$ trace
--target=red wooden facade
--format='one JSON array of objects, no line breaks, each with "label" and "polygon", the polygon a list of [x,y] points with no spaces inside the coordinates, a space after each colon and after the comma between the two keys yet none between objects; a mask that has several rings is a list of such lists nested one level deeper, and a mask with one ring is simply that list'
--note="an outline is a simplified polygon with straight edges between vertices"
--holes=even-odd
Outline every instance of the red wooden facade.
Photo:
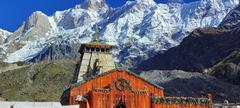
[{"label": "red wooden facade", "polygon": [[153,84],[139,77],[133,73],[122,70],[113,70],[102,74],[92,79],[73,86],[66,91],[62,97],[62,103],[67,105],[71,105],[80,104],[80,108],[194,108],[211,108],[212,106],[206,98],[199,100],[191,98],[176,98],[178,97],[165,98],[164,95],[163,88]]}]

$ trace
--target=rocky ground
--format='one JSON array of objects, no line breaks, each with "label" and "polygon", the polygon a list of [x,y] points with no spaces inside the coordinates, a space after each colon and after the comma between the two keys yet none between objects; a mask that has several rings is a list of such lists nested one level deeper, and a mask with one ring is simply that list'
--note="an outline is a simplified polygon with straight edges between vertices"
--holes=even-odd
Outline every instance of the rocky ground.
[{"label": "rocky ground", "polygon": [[163,71],[157,70],[154,70],[150,71],[146,71],[141,73],[140,75],[147,80],[148,80],[161,86],[164,88],[164,92],[166,96],[191,96],[193,97],[206,96],[207,93],[211,93],[213,96],[214,102],[222,102],[226,99],[230,101],[231,102],[236,102],[240,101],[240,87],[236,85],[231,84],[218,79],[212,76],[196,72],[186,72],[179,70],[173,70],[169,71],[167,70]]}]

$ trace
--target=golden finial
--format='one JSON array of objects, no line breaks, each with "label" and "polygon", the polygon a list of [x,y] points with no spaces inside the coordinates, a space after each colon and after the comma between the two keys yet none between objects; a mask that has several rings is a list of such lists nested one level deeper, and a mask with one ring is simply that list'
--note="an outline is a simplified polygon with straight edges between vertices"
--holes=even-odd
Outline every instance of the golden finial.
[{"label": "golden finial", "polygon": [[93,42],[95,43],[99,43],[99,28],[97,24],[96,27],[96,33],[95,31],[94,36],[93,39],[94,37]]}]

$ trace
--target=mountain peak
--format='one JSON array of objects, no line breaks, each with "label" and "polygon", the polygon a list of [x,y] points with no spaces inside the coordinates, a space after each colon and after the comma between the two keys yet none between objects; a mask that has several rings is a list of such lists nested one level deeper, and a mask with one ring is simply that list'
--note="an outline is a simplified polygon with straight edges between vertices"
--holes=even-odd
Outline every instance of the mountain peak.
[{"label": "mountain peak", "polygon": [[1,29],[0,30],[0,44],[2,44],[3,40],[7,38],[6,37],[10,35],[11,33],[5,30]]},{"label": "mountain peak", "polygon": [[84,0],[83,4],[81,6],[82,8],[87,9],[92,9],[98,11],[104,11],[108,9],[108,5],[107,5],[105,0]]},{"label": "mountain peak", "polygon": [[46,14],[41,11],[37,11],[33,12],[31,16],[48,16]]},{"label": "mountain peak", "polygon": [[6,30],[0,28],[0,32],[11,33]]},{"label": "mountain peak", "polygon": [[138,4],[139,3],[141,4],[152,5],[157,3],[153,0],[136,0]]},{"label": "mountain peak", "polygon": [[6,30],[4,30],[0,28],[0,37],[3,36],[10,35],[12,33]]},{"label": "mountain peak", "polygon": [[32,28],[30,27],[42,25],[43,27],[47,25],[49,25],[48,16],[42,12],[41,11],[37,11],[35,12],[28,18],[27,25],[27,29]]}]

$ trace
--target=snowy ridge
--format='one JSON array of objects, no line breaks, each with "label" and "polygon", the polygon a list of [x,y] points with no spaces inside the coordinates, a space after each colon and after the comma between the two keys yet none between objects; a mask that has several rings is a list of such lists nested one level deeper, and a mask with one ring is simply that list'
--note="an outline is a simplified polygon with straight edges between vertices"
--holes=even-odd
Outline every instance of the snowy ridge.
[{"label": "snowy ridge", "polygon": [[4,42],[7,37],[13,33],[11,33],[5,30],[1,29],[0,30],[0,58],[5,58],[6,54],[6,50],[5,52],[6,49],[3,45]]},{"label": "snowy ridge", "polygon": [[[101,29],[100,32],[101,36],[100,38],[102,42],[106,42],[119,47],[114,53],[118,62],[131,65],[138,63],[156,54],[156,52],[163,51],[179,44],[179,42],[193,30],[200,27],[209,27],[207,26],[215,27],[219,25],[227,13],[236,6],[237,6],[240,0],[204,0],[188,3],[176,3],[158,4],[151,0],[143,0],[129,1],[121,7],[117,8],[110,8],[106,5],[105,0],[87,0],[82,4],[78,5],[73,8],[63,11],[58,11],[52,16],[47,16],[47,22],[45,17],[38,16],[38,21],[43,21],[51,26],[44,28],[41,26],[34,25],[33,29],[22,28],[25,30],[19,30],[15,32],[16,36],[10,35],[12,41],[14,41],[23,46],[18,48],[12,52],[8,52],[6,62],[13,62],[30,60],[36,56],[42,51],[51,46],[60,44],[63,42],[69,45],[75,45],[77,44],[91,41],[92,37],[91,37],[95,30],[95,26],[99,25]],[[12,48],[9,42],[3,43],[6,47],[8,49]],[[41,31],[42,34],[37,36],[32,36]],[[22,31],[29,31],[26,36]],[[33,38],[27,38],[29,37],[35,37]]]},{"label": "snowy ridge", "polygon": [[12,33],[2,29],[0,29],[0,46],[6,38],[10,35],[12,34]]},{"label": "snowy ridge", "polygon": [[240,22],[240,5],[238,6],[234,9],[229,12],[227,16],[226,14],[226,16],[223,20],[219,26],[219,27],[227,29],[231,29],[236,27],[237,25],[239,28]]}]

